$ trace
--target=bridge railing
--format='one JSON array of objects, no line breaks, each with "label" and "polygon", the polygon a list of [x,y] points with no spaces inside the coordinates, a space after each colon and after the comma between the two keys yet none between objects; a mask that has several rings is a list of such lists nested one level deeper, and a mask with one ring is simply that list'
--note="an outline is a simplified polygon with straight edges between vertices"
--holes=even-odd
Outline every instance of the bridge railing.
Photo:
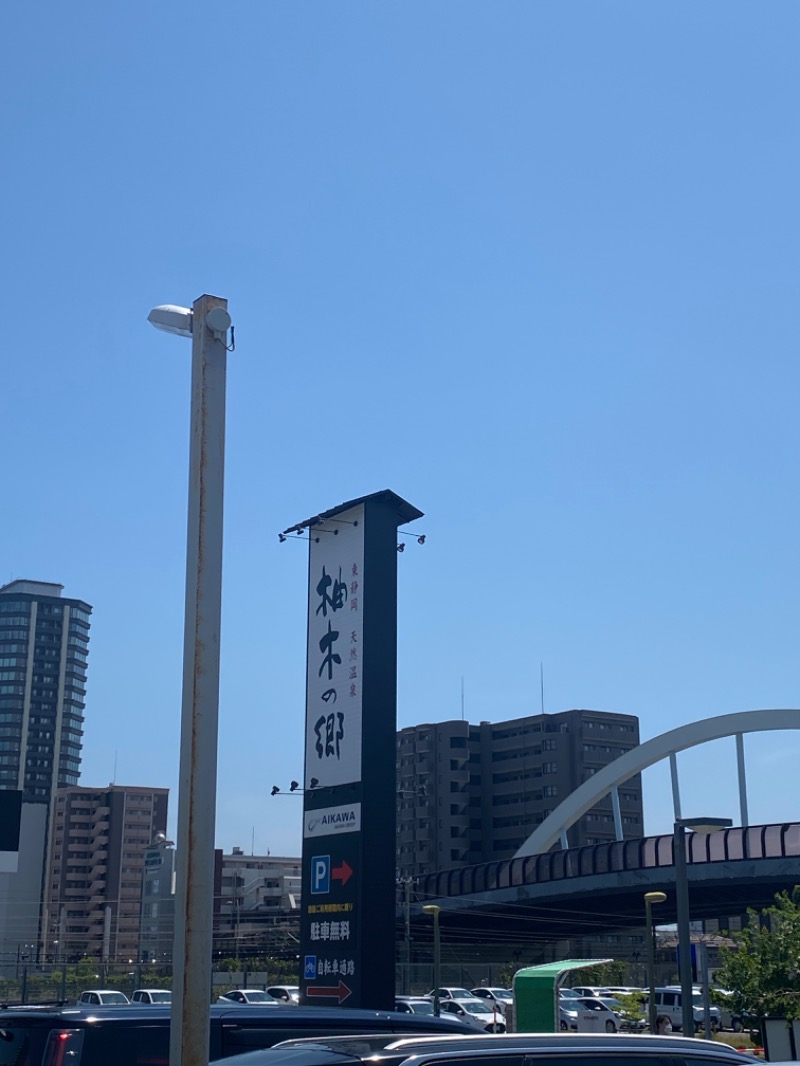
[{"label": "bridge railing", "polygon": [[[665,835],[596,844],[459,868],[421,876],[418,882],[418,898],[425,899],[471,895],[493,890],[615,872],[674,866],[673,835]],[[693,865],[719,862],[800,856],[800,822],[740,828],[732,828],[711,833],[687,833],[687,861]]]}]

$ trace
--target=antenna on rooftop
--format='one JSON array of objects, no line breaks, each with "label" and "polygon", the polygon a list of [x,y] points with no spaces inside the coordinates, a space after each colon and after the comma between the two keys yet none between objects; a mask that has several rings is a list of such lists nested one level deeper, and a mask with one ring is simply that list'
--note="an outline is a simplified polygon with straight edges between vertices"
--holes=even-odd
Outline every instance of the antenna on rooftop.
[{"label": "antenna on rooftop", "polygon": [[461,681],[461,720],[463,721],[465,720],[464,699],[464,679],[462,674]]},{"label": "antenna on rooftop", "polygon": [[540,686],[541,708],[541,713],[544,717],[545,712],[544,703],[544,692],[543,669],[543,663],[544,662],[540,661]]},{"label": "antenna on rooftop", "polygon": [[117,768],[117,756],[118,752],[115,748],[114,761],[113,773],[112,780],[112,784],[116,784]]}]

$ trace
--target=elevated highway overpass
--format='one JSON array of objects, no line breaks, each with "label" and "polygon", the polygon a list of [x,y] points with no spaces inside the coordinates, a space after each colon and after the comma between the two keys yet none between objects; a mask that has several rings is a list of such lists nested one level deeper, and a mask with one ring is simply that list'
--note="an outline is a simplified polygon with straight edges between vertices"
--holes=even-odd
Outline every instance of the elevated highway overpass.
[{"label": "elevated highway overpass", "polygon": [[[667,894],[666,902],[658,906],[656,921],[665,925],[676,921],[675,878],[672,834],[624,841],[617,790],[627,780],[660,760],[669,759],[675,820],[682,818],[677,756],[680,751],[730,735],[736,739],[740,826],[709,834],[687,834],[687,856],[691,920],[721,918],[770,905],[776,892],[800,885],[800,822],[755,826],[749,825],[744,743],[745,733],[800,729],[800,709],[773,709],[741,712],[698,720],[646,741],[603,768],[576,789],[530,835],[513,858],[426,875],[418,879],[411,921],[422,931],[426,924],[420,909],[424,903],[438,903],[442,909],[440,918],[450,937],[472,940],[478,927],[495,940],[516,939],[523,935],[557,939],[643,927],[645,891],[660,890]],[[568,831],[575,821],[610,794],[618,840],[574,849],[568,848]]]},{"label": "elevated highway overpass", "polygon": [[[676,922],[675,877],[672,834],[633,840],[611,842],[488,863],[436,873],[418,879],[411,921],[422,929],[431,922],[420,913],[424,902],[441,905],[440,920],[450,939],[474,940],[478,928],[495,941],[534,937],[560,939],[643,927],[644,921],[644,892],[662,890],[668,899],[656,908],[658,925]],[[776,892],[800,885],[800,822],[688,834],[687,849],[691,920],[709,919],[744,913],[748,907],[762,908],[772,902]]]}]

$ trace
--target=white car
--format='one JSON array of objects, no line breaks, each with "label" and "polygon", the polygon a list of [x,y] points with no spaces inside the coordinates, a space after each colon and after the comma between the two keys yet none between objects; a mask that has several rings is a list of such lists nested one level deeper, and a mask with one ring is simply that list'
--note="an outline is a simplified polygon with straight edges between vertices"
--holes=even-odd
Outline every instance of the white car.
[{"label": "white car", "polygon": [[595,997],[606,998],[611,997],[611,993],[607,986],[573,986],[572,991],[583,997]]},{"label": "white car", "polygon": [[581,997],[580,999],[568,1001],[570,1009],[595,1011],[601,1014],[606,1032],[629,1031],[642,1030],[646,1028],[647,1022],[644,1016],[634,1020],[625,1018],[622,1013],[622,1004],[614,997]]},{"label": "white car", "polygon": [[507,1007],[513,1004],[513,994],[511,990],[498,987],[481,987],[470,990],[473,995],[495,1005],[505,1014]]},{"label": "white car", "polygon": [[473,995],[466,998],[440,1000],[440,1012],[441,1016],[454,1015],[470,1026],[483,1032],[496,1033],[503,1033],[507,1030],[502,1012],[498,1008],[493,1008],[485,1001]]},{"label": "white car", "polygon": [[572,1005],[574,1001],[561,997],[559,1003],[559,1029],[562,1031],[577,1031],[578,1025],[578,1010]]},{"label": "white car", "polygon": [[171,1004],[172,998],[172,994],[171,990],[165,989],[158,989],[145,988],[134,990],[131,996],[131,1003],[156,1004],[163,1004],[167,1005]]},{"label": "white car", "polygon": [[123,993],[117,990],[101,989],[95,990],[88,990],[81,992],[77,1001],[77,1005],[82,1006],[115,1006],[128,1005],[130,1002],[127,996]]},{"label": "white car", "polygon": [[277,986],[269,986],[265,991],[272,997],[285,1005],[299,1004],[299,997],[300,991],[299,986],[279,985]]},{"label": "white car", "polygon": [[[454,987],[442,987],[438,989],[438,995],[440,1000],[455,999],[464,999],[477,998],[467,988]],[[426,994],[427,997],[434,998],[437,991],[435,989]]]},{"label": "white car", "polygon": [[225,994],[218,997],[218,1003],[226,1004],[237,1004],[242,1005],[257,1004],[261,1006],[268,1005],[278,1006],[278,1000],[274,998],[262,989],[234,989]]},{"label": "white car", "polygon": [[578,1011],[590,1011],[598,1013],[601,1017],[601,1022],[605,1031],[609,1033],[615,1033],[628,1026],[616,1008],[619,1002],[609,997],[592,997],[586,996],[570,1001],[570,1007]]}]

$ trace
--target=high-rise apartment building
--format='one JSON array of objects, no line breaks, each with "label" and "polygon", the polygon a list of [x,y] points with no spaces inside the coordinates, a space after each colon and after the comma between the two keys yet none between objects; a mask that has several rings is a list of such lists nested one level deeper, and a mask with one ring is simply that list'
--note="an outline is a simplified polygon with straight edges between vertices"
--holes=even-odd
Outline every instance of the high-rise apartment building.
[{"label": "high-rise apartment building", "polygon": [[[471,724],[460,720],[404,728],[397,735],[397,823],[396,864],[399,877],[412,877],[425,872],[512,857],[534,828],[588,777],[639,743],[639,724],[636,716],[586,710],[572,710],[556,714],[537,715],[498,723]],[[610,796],[584,815],[569,831],[570,847],[615,839],[615,823]],[[619,789],[621,823],[625,838],[643,835],[642,783],[638,775]]]},{"label": "high-rise apartment building", "polygon": [[91,606],[81,600],[62,598],[61,584],[18,579],[0,588],[0,789],[16,790],[22,794],[19,852],[15,870],[0,875],[0,973],[13,972],[19,957],[39,959],[41,948],[40,932],[50,804],[57,788],[77,783],[80,772]]},{"label": "high-rise apartment building", "polygon": [[55,798],[49,866],[46,880],[48,905],[44,926],[46,957],[53,959],[71,959],[85,954],[109,961],[138,960],[139,951],[142,886],[146,855],[156,835],[167,830],[168,789],[111,785],[101,790],[77,786],[58,790]]},{"label": "high-rise apartment building", "polygon": [[77,784],[80,771],[91,607],[85,601],[61,598],[62,585],[18,579],[0,588],[0,788],[22,789],[24,803],[48,803],[56,788]]}]

